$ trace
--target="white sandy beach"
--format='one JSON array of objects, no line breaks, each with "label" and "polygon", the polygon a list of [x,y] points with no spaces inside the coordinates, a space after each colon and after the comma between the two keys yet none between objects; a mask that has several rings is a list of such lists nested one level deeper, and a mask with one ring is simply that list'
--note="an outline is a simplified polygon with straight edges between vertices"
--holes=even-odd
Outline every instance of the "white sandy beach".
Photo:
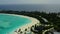
[{"label": "white sandy beach", "polygon": [[[29,26],[30,29],[31,26],[39,23],[39,22],[40,21],[35,18],[30,17],[21,15],[15,15],[18,16],[30,19],[32,22],[28,23],[29,24],[24,25],[16,30],[18,31],[20,28],[23,32],[26,28],[27,30]],[[17,34],[15,31],[13,34]]]},{"label": "white sandy beach", "polygon": [[[10,15],[17,16],[30,19],[32,22],[29,23],[19,27],[19,29],[18,27],[16,31],[19,31],[17,30],[21,29],[21,31],[25,31],[23,30],[28,29],[28,26],[30,29],[32,25],[39,24],[39,20],[38,20],[35,18],[30,17],[21,15],[11,14],[7,14]],[[11,34],[17,34],[15,31]]]}]

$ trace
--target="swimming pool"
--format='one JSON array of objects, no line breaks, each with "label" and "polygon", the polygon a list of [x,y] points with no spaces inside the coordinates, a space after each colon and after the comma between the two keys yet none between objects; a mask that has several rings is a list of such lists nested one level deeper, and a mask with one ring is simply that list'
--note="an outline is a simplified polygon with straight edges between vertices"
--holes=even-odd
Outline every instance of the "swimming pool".
[{"label": "swimming pool", "polygon": [[31,20],[27,18],[23,18],[23,17],[10,14],[6,14],[0,13],[0,34],[9,34],[7,33],[11,32],[16,29],[26,24],[31,22]]}]

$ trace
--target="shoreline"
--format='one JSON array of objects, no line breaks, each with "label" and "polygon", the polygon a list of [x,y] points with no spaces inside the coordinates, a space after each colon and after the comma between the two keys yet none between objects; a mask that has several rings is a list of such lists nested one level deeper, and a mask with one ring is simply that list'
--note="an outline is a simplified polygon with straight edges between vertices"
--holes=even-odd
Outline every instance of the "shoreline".
[{"label": "shoreline", "polygon": [[[22,32],[23,31],[26,29],[30,28],[34,25],[39,23],[39,20],[35,18],[27,16],[22,15],[12,14],[6,14],[8,15],[18,16],[21,17],[30,19],[32,22],[29,23],[22,26],[21,26],[15,30],[15,28],[13,32],[12,30],[12,33],[10,32],[7,34],[18,34],[14,31],[18,31],[20,28]],[[4,14],[6,13],[0,13],[0,14]]]},{"label": "shoreline", "polygon": [[[40,23],[38,22],[40,21],[35,18],[27,16],[19,15],[16,16],[21,16],[21,17],[30,19],[32,22],[29,23],[22,26],[17,29],[17,32],[20,28],[22,32],[23,31],[25,31],[23,30],[28,29],[28,26],[30,28],[34,25]],[[18,34],[15,32],[13,32],[13,34]]]}]

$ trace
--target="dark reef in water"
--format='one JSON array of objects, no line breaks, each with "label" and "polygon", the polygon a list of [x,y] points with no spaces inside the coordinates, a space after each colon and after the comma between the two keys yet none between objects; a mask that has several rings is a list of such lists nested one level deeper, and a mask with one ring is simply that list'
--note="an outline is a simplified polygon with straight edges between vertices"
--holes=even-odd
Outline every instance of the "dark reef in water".
[{"label": "dark reef in water", "polygon": [[5,28],[0,26],[0,29],[5,29]]}]

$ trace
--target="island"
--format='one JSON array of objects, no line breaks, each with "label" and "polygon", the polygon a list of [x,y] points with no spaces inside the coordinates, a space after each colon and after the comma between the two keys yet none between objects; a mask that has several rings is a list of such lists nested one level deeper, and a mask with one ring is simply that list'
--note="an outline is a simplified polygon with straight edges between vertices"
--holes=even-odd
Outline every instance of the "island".
[{"label": "island", "polygon": [[[59,13],[46,13],[46,12],[40,12],[40,11],[13,11],[13,10],[10,10],[8,11],[8,10],[2,10],[2,11],[0,11],[0,13],[3,13],[3,14],[11,14],[11,15],[22,15],[23,17],[28,18],[32,20],[32,23],[31,24],[29,23],[28,24],[25,24],[25,27],[23,26],[24,27],[18,28],[16,31],[15,30],[13,34],[23,34],[24,33],[24,34],[28,34],[29,33],[29,34],[50,34],[51,33],[51,34],[54,34],[54,32],[60,32],[60,27],[59,26],[60,25],[60,12]],[[4,29],[3,27],[1,29],[3,28]],[[30,24],[30,25],[29,25]],[[26,27],[27,26],[27,27]],[[29,26],[30,26],[30,27]],[[21,31],[22,30],[22,31]]]}]

